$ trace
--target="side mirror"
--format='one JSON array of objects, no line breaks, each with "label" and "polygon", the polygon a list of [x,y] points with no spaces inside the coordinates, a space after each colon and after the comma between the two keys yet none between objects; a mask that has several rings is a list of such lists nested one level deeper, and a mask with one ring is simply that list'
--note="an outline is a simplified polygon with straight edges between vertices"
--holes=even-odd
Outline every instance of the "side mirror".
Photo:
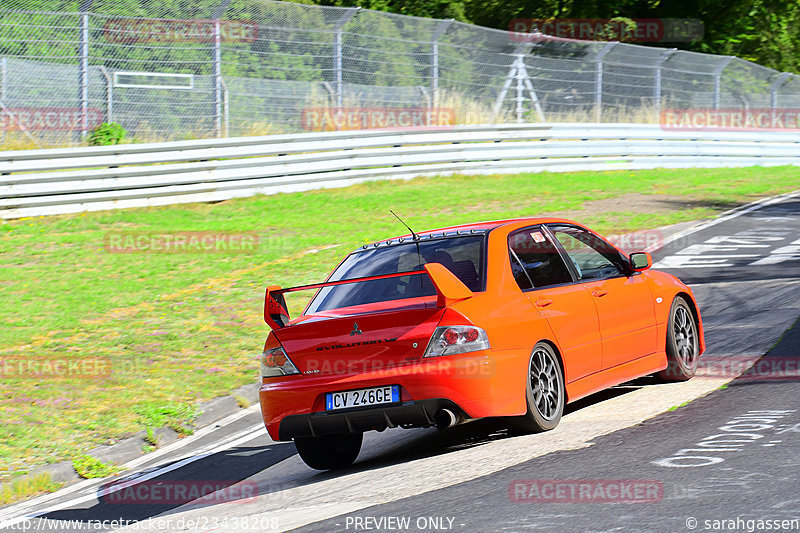
[{"label": "side mirror", "polygon": [[651,254],[647,252],[637,252],[630,254],[629,258],[631,269],[635,272],[640,272],[651,268],[653,263]]}]

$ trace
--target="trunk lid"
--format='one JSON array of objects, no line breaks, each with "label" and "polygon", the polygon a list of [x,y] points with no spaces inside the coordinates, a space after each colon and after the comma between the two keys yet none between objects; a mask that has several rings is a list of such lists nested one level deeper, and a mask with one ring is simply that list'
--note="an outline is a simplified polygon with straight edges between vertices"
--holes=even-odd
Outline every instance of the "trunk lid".
[{"label": "trunk lid", "polygon": [[445,310],[436,306],[434,297],[391,302],[392,306],[387,309],[387,302],[360,306],[349,310],[345,308],[301,317],[291,325],[274,331],[289,358],[303,374],[337,374],[374,371],[413,363],[421,359],[429,341]]}]

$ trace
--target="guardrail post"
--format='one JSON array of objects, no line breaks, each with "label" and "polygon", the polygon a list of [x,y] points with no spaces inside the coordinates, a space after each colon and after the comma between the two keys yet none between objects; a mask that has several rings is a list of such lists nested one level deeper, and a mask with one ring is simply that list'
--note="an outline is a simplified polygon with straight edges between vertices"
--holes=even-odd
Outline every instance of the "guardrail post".
[{"label": "guardrail post", "polygon": [[340,17],[335,26],[334,43],[334,68],[336,95],[336,107],[342,107],[343,103],[343,70],[342,62],[343,54],[342,31],[343,26],[355,16],[361,8],[357,7],[350,10]]},{"label": "guardrail post", "polygon": [[432,49],[430,70],[431,68],[431,90],[433,103],[433,107],[438,106],[439,96],[439,39],[447,30],[454,21],[454,19],[450,19],[439,22],[440,23],[432,35],[431,47]]},{"label": "guardrail post", "polygon": [[770,85],[771,101],[771,108],[773,111],[777,108],[777,104],[778,92],[782,86],[786,84],[789,79],[792,75],[791,73],[781,73],[777,79]]},{"label": "guardrail post", "polygon": [[81,5],[80,22],[79,57],[79,87],[78,96],[80,108],[80,120],[81,124],[80,133],[81,138],[85,137],[88,133],[89,93],[89,15],[88,11],[93,0],[84,0]]},{"label": "guardrail post", "polygon": [[610,42],[595,56],[595,61],[596,65],[595,70],[595,97],[594,101],[596,122],[600,122],[602,118],[602,97],[603,75],[603,59],[612,49],[619,42]]},{"label": "guardrail post", "polygon": [[722,72],[734,58],[733,56],[726,56],[717,67],[713,70],[714,80],[714,109],[719,109],[721,97],[721,74]]},{"label": "guardrail post", "polygon": [[655,66],[654,98],[656,114],[659,118],[661,110],[662,90],[662,69],[663,65],[673,54],[677,52],[677,49],[671,48],[672,49],[665,50],[658,59]]}]

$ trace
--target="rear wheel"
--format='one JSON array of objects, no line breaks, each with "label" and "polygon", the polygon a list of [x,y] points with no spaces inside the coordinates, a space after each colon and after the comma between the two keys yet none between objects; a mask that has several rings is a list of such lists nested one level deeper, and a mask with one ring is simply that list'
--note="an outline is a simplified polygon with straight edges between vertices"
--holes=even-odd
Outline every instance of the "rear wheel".
[{"label": "rear wheel", "polygon": [[301,458],[309,467],[319,470],[332,470],[347,467],[355,461],[361,449],[363,438],[363,432],[350,434],[332,435],[320,437],[298,437],[294,439],[297,450]]},{"label": "rear wheel", "polygon": [[565,402],[565,389],[562,369],[560,360],[551,346],[541,341],[534,348],[529,363],[526,395],[527,401],[527,411],[525,415],[517,418],[515,425],[524,431],[531,432],[539,432],[551,430],[557,426],[563,413]]},{"label": "rear wheel", "polygon": [[697,368],[699,356],[699,344],[697,323],[689,305],[683,297],[677,296],[673,302],[670,312],[666,342],[666,351],[668,363],[668,367],[657,375],[664,381],[686,381],[695,375]]}]

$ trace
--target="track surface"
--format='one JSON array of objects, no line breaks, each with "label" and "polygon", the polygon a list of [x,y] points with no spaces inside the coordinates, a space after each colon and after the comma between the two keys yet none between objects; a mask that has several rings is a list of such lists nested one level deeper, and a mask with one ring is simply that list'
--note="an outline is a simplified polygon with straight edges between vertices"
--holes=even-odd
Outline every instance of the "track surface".
[{"label": "track surface", "polygon": [[[0,529],[48,527],[55,531],[113,530],[119,525],[101,520],[141,521],[127,530],[266,531],[305,526],[308,531],[443,531],[614,530],[657,531],[707,530],[705,520],[800,518],[800,485],[794,464],[800,452],[800,385],[796,380],[744,379],[677,410],[651,418],[665,409],[715,389],[727,370],[721,366],[715,379],[701,377],[679,385],[650,385],[646,380],[592,396],[572,406],[555,432],[518,437],[490,421],[477,421],[440,433],[435,430],[392,430],[367,435],[361,456],[352,468],[336,473],[317,473],[303,466],[291,443],[272,443],[261,427],[256,407],[129,465],[138,484],[214,481],[239,491],[212,502],[180,503],[99,501],[97,493],[108,480],[86,481],[50,495],[0,510]],[[708,347],[704,361],[753,359],[766,352],[800,314],[800,199],[784,197],[739,213],[668,244],[656,255],[657,267],[674,272],[693,286],[704,316]],[[560,503],[539,501],[528,492],[528,502],[512,501],[515,480],[645,480],[659,486],[655,501],[644,503]],[[782,411],[761,426],[739,441],[696,445],[752,411]],[[800,334],[796,327],[768,357],[791,356],[787,362],[797,368]],[[706,449],[714,462],[703,466],[671,466],[684,449]],[[408,523],[393,521],[388,517],[408,518]]]}]

